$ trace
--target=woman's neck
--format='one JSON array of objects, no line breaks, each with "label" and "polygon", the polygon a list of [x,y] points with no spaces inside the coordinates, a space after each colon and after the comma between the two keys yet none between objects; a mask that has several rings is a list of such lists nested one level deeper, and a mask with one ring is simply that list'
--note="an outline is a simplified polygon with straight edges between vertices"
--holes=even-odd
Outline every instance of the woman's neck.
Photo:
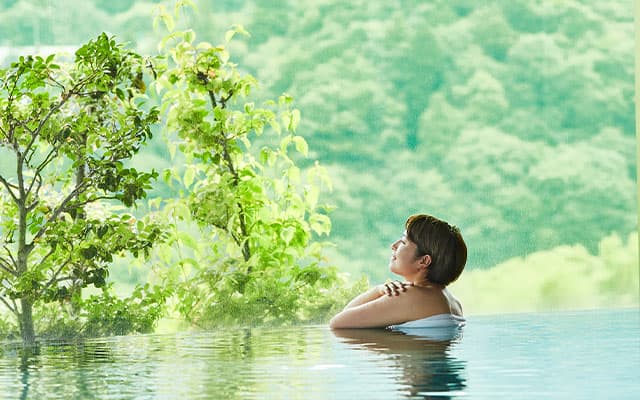
[{"label": "woman's neck", "polygon": [[442,290],[446,287],[443,285],[431,282],[427,279],[425,277],[424,279],[420,279],[412,280],[413,286],[428,288],[433,288]]}]

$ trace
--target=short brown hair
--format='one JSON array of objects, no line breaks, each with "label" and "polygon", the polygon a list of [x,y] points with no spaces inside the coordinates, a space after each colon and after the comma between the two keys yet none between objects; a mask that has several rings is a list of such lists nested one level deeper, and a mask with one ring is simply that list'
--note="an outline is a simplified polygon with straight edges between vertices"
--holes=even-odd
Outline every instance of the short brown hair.
[{"label": "short brown hair", "polygon": [[424,214],[410,216],[405,224],[407,238],[417,245],[417,258],[429,254],[432,262],[428,268],[427,278],[430,282],[446,286],[457,279],[463,271],[467,258],[467,247],[458,228],[444,221],[432,216]]}]

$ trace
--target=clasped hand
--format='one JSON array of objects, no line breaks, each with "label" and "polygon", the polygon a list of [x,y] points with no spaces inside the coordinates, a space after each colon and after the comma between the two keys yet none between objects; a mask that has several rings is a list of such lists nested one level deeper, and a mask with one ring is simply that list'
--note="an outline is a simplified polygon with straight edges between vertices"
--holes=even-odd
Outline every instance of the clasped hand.
[{"label": "clasped hand", "polygon": [[397,296],[402,292],[406,292],[408,287],[413,286],[413,282],[402,282],[395,280],[397,281],[393,281],[387,282],[379,286],[381,296],[382,295],[393,296]]}]

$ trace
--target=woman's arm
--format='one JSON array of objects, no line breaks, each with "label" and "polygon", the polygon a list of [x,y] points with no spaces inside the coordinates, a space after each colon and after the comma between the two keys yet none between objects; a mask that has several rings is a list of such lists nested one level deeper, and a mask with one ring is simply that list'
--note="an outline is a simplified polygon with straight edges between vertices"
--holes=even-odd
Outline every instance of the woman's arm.
[{"label": "woman's arm", "polygon": [[385,295],[390,296],[398,295],[402,292],[406,291],[408,286],[412,286],[412,283],[406,282],[393,281],[378,285],[371,288],[367,291],[359,295],[353,299],[345,306],[344,310],[367,303]]},{"label": "woman's arm", "polygon": [[411,303],[414,296],[408,295],[397,296],[391,295],[386,295],[385,289],[379,287],[375,287],[357,297],[349,303],[345,309],[333,317],[329,323],[330,329],[349,328],[372,328],[383,327],[404,322],[412,318],[412,310]]},{"label": "woman's arm", "polygon": [[365,292],[357,296],[353,299],[345,306],[344,310],[358,306],[369,302],[377,299],[385,294],[383,290],[382,291],[379,285],[371,288]]}]

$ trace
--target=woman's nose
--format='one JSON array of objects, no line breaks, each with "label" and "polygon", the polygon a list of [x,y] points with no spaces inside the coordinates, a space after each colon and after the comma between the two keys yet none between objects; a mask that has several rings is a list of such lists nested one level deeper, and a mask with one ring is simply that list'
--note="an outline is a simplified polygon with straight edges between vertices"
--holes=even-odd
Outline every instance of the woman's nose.
[{"label": "woman's nose", "polygon": [[399,240],[396,240],[396,241],[392,243],[391,248],[392,250],[396,250],[397,246],[398,246]]}]

